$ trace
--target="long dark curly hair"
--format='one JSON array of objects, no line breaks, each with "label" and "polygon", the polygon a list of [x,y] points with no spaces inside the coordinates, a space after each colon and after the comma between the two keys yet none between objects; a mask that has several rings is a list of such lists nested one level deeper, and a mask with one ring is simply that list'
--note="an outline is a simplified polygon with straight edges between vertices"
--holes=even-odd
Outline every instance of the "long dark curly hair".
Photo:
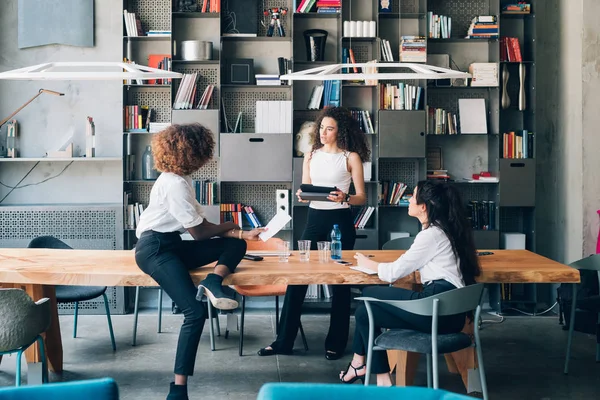
[{"label": "long dark curly hair", "polygon": [[362,162],[370,161],[370,150],[366,135],[361,131],[357,121],[352,116],[350,111],[343,107],[330,107],[322,110],[317,118],[315,130],[313,132],[313,144],[312,151],[322,148],[323,144],[320,139],[319,131],[323,119],[327,117],[334,119],[337,123],[338,127],[337,140],[337,145],[340,149],[357,153]]},{"label": "long dark curly hair", "polygon": [[181,125],[175,124],[168,127],[155,135],[152,139],[152,150],[156,169],[162,172],[170,172],[182,176],[189,175],[197,170],[212,159],[215,143],[213,134],[209,129],[198,123]]},{"label": "long dark curly hair", "polygon": [[447,236],[451,244],[455,256],[460,262],[459,267],[466,285],[475,284],[475,276],[480,276],[480,269],[471,226],[466,214],[466,208],[456,187],[446,183],[434,182],[430,180],[417,182],[416,204],[425,204],[429,225],[439,227]]}]

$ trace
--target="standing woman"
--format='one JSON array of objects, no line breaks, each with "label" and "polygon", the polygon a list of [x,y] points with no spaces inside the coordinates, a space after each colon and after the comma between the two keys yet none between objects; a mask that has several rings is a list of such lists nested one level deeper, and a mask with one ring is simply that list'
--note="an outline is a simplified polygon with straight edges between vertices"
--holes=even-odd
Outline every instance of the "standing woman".
[{"label": "standing woman", "polygon": [[[400,258],[390,263],[378,263],[357,252],[355,256],[359,265],[378,272],[379,279],[391,283],[416,271],[420,272],[423,290],[418,292],[401,288],[380,286],[368,287],[363,290],[363,296],[386,300],[411,300],[427,297],[475,283],[475,277],[479,275],[480,269],[470,223],[465,212],[465,206],[456,188],[450,184],[430,181],[419,181],[409,202],[408,214],[418,219],[423,228],[416,236],[412,245]],[[431,332],[431,317],[421,316],[380,303],[372,303],[371,307],[375,324],[375,332],[379,332],[381,328],[418,330],[424,332]],[[346,371],[340,373],[341,383],[352,383],[358,379],[364,380],[366,372],[365,359],[369,336],[369,320],[365,305],[361,303],[355,313],[356,325],[353,348],[355,354]],[[372,355],[372,372],[377,375],[377,385],[382,386],[391,386],[390,370],[386,351],[374,351]],[[465,322],[465,313],[440,317],[437,331],[441,334],[461,332]]]},{"label": "standing woman", "polygon": [[[184,314],[184,320],[179,335],[174,368],[175,378],[171,385],[167,400],[187,400],[187,377],[193,375],[197,349],[206,319],[205,309],[201,302],[196,300],[197,289],[190,276],[191,270],[216,261],[214,272],[207,275],[200,285],[213,305],[219,309],[227,310],[237,308],[238,304],[232,297],[222,291],[223,278],[233,272],[246,253],[246,240],[257,240],[262,228],[244,232],[233,221],[217,225],[208,222],[204,217],[201,206],[196,200],[195,191],[189,174],[196,171],[212,158],[214,143],[212,132],[199,124],[185,125],[172,125],[154,136],[152,146],[156,168],[162,173],[153,185],[148,206],[141,215],[136,234],[139,239],[135,249],[136,262],[141,270],[152,277],[171,298]],[[194,241],[182,241],[180,234],[187,230],[192,236]]]},{"label": "standing woman", "polygon": [[[301,240],[311,240],[311,250],[317,250],[317,241],[331,241],[330,234],[335,223],[339,226],[342,236],[342,250],[353,250],[356,235],[350,205],[365,205],[366,199],[364,180],[363,163],[370,159],[370,152],[366,137],[348,109],[338,107],[324,109],[317,118],[312,151],[304,155],[302,183],[320,186],[336,187],[337,191],[332,191],[328,197],[329,201],[311,201],[309,207],[307,221]],[[307,290],[308,285],[289,285],[286,292],[277,339],[271,345],[259,350],[257,355],[291,354],[300,323],[301,310]],[[325,343],[325,357],[331,361],[342,357],[348,339],[351,297],[349,285],[334,285],[329,331]],[[356,194],[350,196],[349,191],[352,182]],[[300,199],[300,189],[296,194],[301,202],[308,202]]]}]

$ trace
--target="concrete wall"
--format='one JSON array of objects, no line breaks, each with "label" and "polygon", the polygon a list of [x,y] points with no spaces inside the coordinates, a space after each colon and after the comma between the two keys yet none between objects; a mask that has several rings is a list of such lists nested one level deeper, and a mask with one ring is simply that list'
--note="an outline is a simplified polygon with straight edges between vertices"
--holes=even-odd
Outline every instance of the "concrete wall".
[{"label": "concrete wall", "polygon": [[[96,156],[122,157],[122,81],[0,81],[0,118],[7,116],[42,88],[49,89],[65,93],[64,98],[44,94],[15,116],[20,125],[20,148],[22,157],[43,157],[48,150],[57,150],[68,136],[73,135],[76,155],[85,153],[85,121],[87,116],[92,116],[96,122]],[[59,45],[44,46],[25,49],[17,49],[17,0],[2,0],[0,19],[0,70],[5,71],[51,61],[120,61],[122,56],[122,0],[101,0],[95,2],[95,46],[90,48]],[[74,162],[60,176],[43,183],[14,191],[1,204],[64,203],[117,203],[122,201],[122,163],[118,160],[105,162]],[[0,162],[0,182],[10,186],[16,185],[35,164],[30,162]],[[34,184],[59,174],[67,166],[67,162],[41,162],[20,184]],[[8,193],[8,188],[0,187],[0,200]],[[1,137],[5,136],[6,128],[2,128]]]}]

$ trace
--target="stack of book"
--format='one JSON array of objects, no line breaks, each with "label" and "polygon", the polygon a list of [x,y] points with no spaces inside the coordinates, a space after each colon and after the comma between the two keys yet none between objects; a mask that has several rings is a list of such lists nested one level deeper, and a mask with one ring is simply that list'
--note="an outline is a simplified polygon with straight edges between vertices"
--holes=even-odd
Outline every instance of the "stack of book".
[{"label": "stack of book", "polygon": [[383,39],[381,39],[381,51],[382,61],[387,62],[393,62],[394,58],[392,53],[390,44],[389,40]]},{"label": "stack of book", "polygon": [[141,20],[137,17],[136,17],[135,13],[131,13],[126,10],[123,11],[124,17],[124,23],[127,36],[132,37],[144,36],[143,29],[142,30]]},{"label": "stack of book", "polygon": [[534,150],[534,133],[527,130],[517,130],[503,133],[503,152],[502,157],[511,159],[520,158],[533,158]]},{"label": "stack of book", "polygon": [[397,84],[386,83],[388,84],[380,84],[380,109],[391,110],[416,110],[423,109],[424,92],[422,87],[407,84],[401,82]]},{"label": "stack of book", "polygon": [[468,206],[468,216],[470,216],[472,228],[478,230],[495,230],[495,217],[496,209],[494,201],[469,201]]},{"label": "stack of book", "polygon": [[446,16],[442,15],[433,14],[433,12],[428,12],[428,26],[429,38],[438,38],[447,39],[451,37],[451,17]]},{"label": "stack of book", "polygon": [[256,84],[260,86],[281,85],[281,81],[279,75],[275,74],[255,74]]},{"label": "stack of book", "polygon": [[523,2],[517,2],[519,3],[507,4],[502,7],[502,13],[505,14],[530,14],[531,12],[531,4]]},{"label": "stack of book", "polygon": [[499,34],[499,28],[496,16],[478,16],[473,19],[468,30],[467,38],[476,39],[493,39],[498,38]]},{"label": "stack of book", "polygon": [[370,206],[358,208],[355,212],[354,221],[354,225],[356,229],[364,229],[368,223],[376,207]]},{"label": "stack of book", "polygon": [[180,109],[192,109],[195,97],[196,91],[196,83],[198,79],[198,73],[196,72],[191,74],[184,74],[176,94],[173,106],[173,109],[177,110]]},{"label": "stack of book", "polygon": [[336,107],[340,105],[340,94],[341,82],[338,80],[325,80],[322,85],[314,86],[306,108],[310,110],[320,109],[322,103],[323,108],[330,107]]},{"label": "stack of book", "polygon": [[204,12],[217,13],[221,11],[221,2],[218,0],[203,0],[203,2],[201,12]]},{"label": "stack of book", "polygon": [[421,62],[425,63],[427,58],[426,43],[426,38],[423,36],[402,36],[400,44],[400,62],[415,63]]},{"label": "stack of book", "polygon": [[341,11],[341,1],[339,0],[318,0],[316,4],[318,9],[317,8],[317,13],[340,13]]},{"label": "stack of book", "polygon": [[436,169],[434,170],[428,170],[427,173],[427,179],[430,180],[446,180],[450,179],[450,175],[449,175],[447,170],[443,169]]},{"label": "stack of book", "polygon": [[500,39],[500,61],[515,62],[522,62],[522,56],[519,41],[517,37],[508,37],[502,36]]},{"label": "stack of book", "polygon": [[401,182],[381,181],[380,205],[400,205],[404,193],[407,188],[407,185]]},{"label": "stack of book", "polygon": [[499,85],[498,72],[498,63],[472,63],[469,67],[469,72],[472,76],[470,86],[475,87],[496,87]]},{"label": "stack of book", "polygon": [[229,222],[233,222],[242,228],[243,226],[242,214],[244,214],[246,220],[249,224],[250,227],[255,228],[263,226],[257,216],[252,207],[239,203],[235,204],[229,204],[225,203],[220,205],[220,223]]},{"label": "stack of book", "polygon": [[195,189],[196,200],[203,205],[213,205],[217,203],[217,190],[218,184],[215,182],[207,180],[201,181],[197,180],[193,180],[192,183]]},{"label": "stack of book", "polygon": [[351,109],[350,111],[352,115],[353,119],[357,121],[362,131],[367,134],[375,134],[369,110]]},{"label": "stack of book", "polygon": [[456,114],[448,111],[442,108],[431,107],[427,106],[427,125],[428,129],[427,130],[428,134],[443,135],[449,134],[452,135],[459,133]]}]

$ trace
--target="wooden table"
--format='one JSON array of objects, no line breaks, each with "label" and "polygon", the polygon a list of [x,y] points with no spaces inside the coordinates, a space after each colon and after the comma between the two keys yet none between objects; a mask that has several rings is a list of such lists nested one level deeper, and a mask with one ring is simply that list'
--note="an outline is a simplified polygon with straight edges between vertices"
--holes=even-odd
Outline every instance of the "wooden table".
[{"label": "wooden table", "polygon": [[[35,300],[48,296],[55,302],[53,285],[148,286],[157,286],[156,282],[140,270],[135,263],[133,250],[93,250],[21,249],[0,249],[0,285],[5,286],[22,287]],[[279,263],[277,257],[266,257],[262,262],[242,261],[234,273],[224,280],[224,284],[246,285],[293,284],[385,284],[374,275],[368,275],[335,263],[301,262],[294,251],[288,263]],[[491,250],[494,254],[480,257],[482,273],[477,282],[485,283],[579,283],[579,271],[526,250]],[[47,352],[50,368],[56,372],[62,372],[62,346],[57,310],[54,306],[52,323],[46,334]],[[398,352],[396,376],[398,385],[411,385],[418,358],[414,353]],[[467,370],[476,366],[475,355],[471,348],[446,357],[451,371],[460,373],[466,386]],[[362,253],[374,255],[374,260],[381,262],[395,261],[404,251],[394,250],[370,250]],[[212,271],[214,264],[192,270],[191,275],[196,284]],[[419,284],[419,273],[414,273],[396,282],[398,286]],[[39,352],[35,345],[25,354],[29,361],[39,361]],[[343,258],[350,261],[355,251],[343,251]],[[317,259],[317,253],[313,252],[312,256]]]}]

